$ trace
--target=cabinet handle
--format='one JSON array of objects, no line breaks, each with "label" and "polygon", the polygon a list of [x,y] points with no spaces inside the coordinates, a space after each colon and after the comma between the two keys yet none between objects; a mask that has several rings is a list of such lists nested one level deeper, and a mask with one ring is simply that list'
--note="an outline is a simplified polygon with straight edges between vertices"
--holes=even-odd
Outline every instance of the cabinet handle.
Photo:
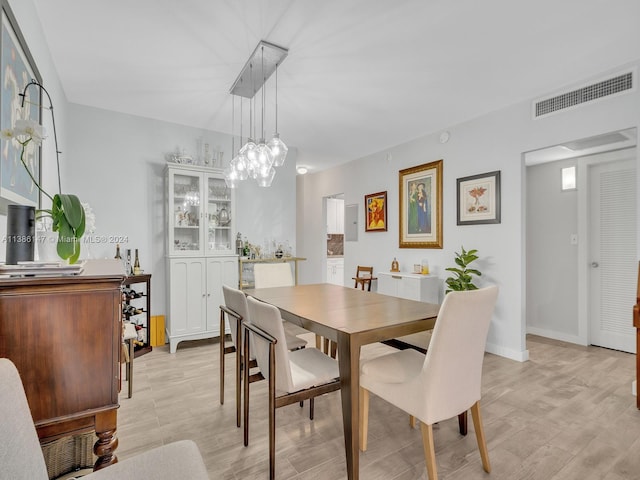
[{"label": "cabinet handle", "polygon": [[403,279],[401,278],[403,277],[399,276],[392,275],[391,277],[394,279]]}]

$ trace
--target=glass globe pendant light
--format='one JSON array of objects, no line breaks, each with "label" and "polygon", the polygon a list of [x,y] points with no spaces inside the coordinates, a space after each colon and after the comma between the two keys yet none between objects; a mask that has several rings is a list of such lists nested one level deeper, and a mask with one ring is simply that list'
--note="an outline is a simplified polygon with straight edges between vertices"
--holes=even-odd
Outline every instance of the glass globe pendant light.
[{"label": "glass globe pendant light", "polygon": [[277,95],[278,91],[277,86],[277,82],[278,64],[276,64],[275,73],[275,128],[276,132],[271,140],[267,144],[271,151],[273,156],[274,166],[279,167],[283,165],[287,156],[288,148],[284,142],[280,138],[278,131],[278,100]]}]

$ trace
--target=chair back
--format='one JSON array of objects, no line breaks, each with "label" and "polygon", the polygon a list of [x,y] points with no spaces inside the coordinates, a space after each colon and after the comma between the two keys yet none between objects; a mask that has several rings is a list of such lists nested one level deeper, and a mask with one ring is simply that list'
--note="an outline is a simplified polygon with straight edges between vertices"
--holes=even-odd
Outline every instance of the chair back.
[{"label": "chair back", "polygon": [[[226,285],[222,285],[225,306],[241,316],[243,320],[248,320],[248,309],[246,295],[241,290],[235,289]],[[236,320],[229,317],[229,323],[233,344],[236,345],[236,340],[238,333],[238,326]]]},{"label": "chair back", "polygon": [[256,263],[254,266],[254,274],[255,288],[265,288],[287,286],[294,286],[294,281],[289,263],[283,263]]},{"label": "chair back", "polygon": [[0,478],[35,480],[39,479],[48,480],[48,473],[22,383],[16,367],[9,359],[0,358]]},{"label": "chair back", "polygon": [[[294,391],[293,381],[291,371],[285,334],[282,320],[280,312],[277,307],[271,305],[260,301],[252,297],[248,297],[248,303],[250,323],[256,326],[276,339],[276,344],[274,345],[276,370],[275,374],[276,384],[276,390],[288,392]],[[258,340],[252,332],[251,345],[252,353],[255,357],[259,368],[264,377],[268,379],[269,371],[269,344],[265,341]]]},{"label": "chair back", "polygon": [[357,270],[356,277],[359,278],[363,277],[365,278],[369,278],[373,277],[373,267],[367,266],[357,266]]},{"label": "chair back", "polygon": [[481,376],[487,336],[498,293],[498,286],[491,286],[477,290],[447,293],[441,306],[424,363],[422,373],[426,410],[422,419],[429,424],[453,417],[468,409],[481,398]]}]

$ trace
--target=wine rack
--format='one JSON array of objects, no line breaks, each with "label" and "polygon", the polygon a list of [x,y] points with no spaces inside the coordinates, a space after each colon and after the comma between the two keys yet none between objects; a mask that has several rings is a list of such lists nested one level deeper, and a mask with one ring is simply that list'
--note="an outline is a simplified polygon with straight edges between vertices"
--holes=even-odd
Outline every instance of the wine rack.
[{"label": "wine rack", "polygon": [[122,286],[122,314],[123,320],[134,324],[138,332],[143,332],[135,342],[135,358],[152,350],[151,341],[151,323],[150,319],[151,305],[151,274],[141,274],[139,275],[132,275],[125,277]]}]

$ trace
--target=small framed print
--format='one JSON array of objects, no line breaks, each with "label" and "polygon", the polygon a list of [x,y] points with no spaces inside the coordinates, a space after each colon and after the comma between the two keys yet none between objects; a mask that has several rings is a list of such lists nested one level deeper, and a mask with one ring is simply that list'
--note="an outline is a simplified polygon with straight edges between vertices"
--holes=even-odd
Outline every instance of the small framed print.
[{"label": "small framed print", "polygon": [[438,160],[433,162],[405,169],[399,171],[399,248],[443,248],[442,213],[442,194],[443,160]]},{"label": "small framed print", "polygon": [[365,196],[365,205],[366,219],[365,230],[366,232],[387,231],[387,191],[366,195]]},{"label": "small framed print", "polygon": [[500,170],[482,174],[460,178],[457,179],[457,225],[497,224],[501,222],[500,174]]}]

